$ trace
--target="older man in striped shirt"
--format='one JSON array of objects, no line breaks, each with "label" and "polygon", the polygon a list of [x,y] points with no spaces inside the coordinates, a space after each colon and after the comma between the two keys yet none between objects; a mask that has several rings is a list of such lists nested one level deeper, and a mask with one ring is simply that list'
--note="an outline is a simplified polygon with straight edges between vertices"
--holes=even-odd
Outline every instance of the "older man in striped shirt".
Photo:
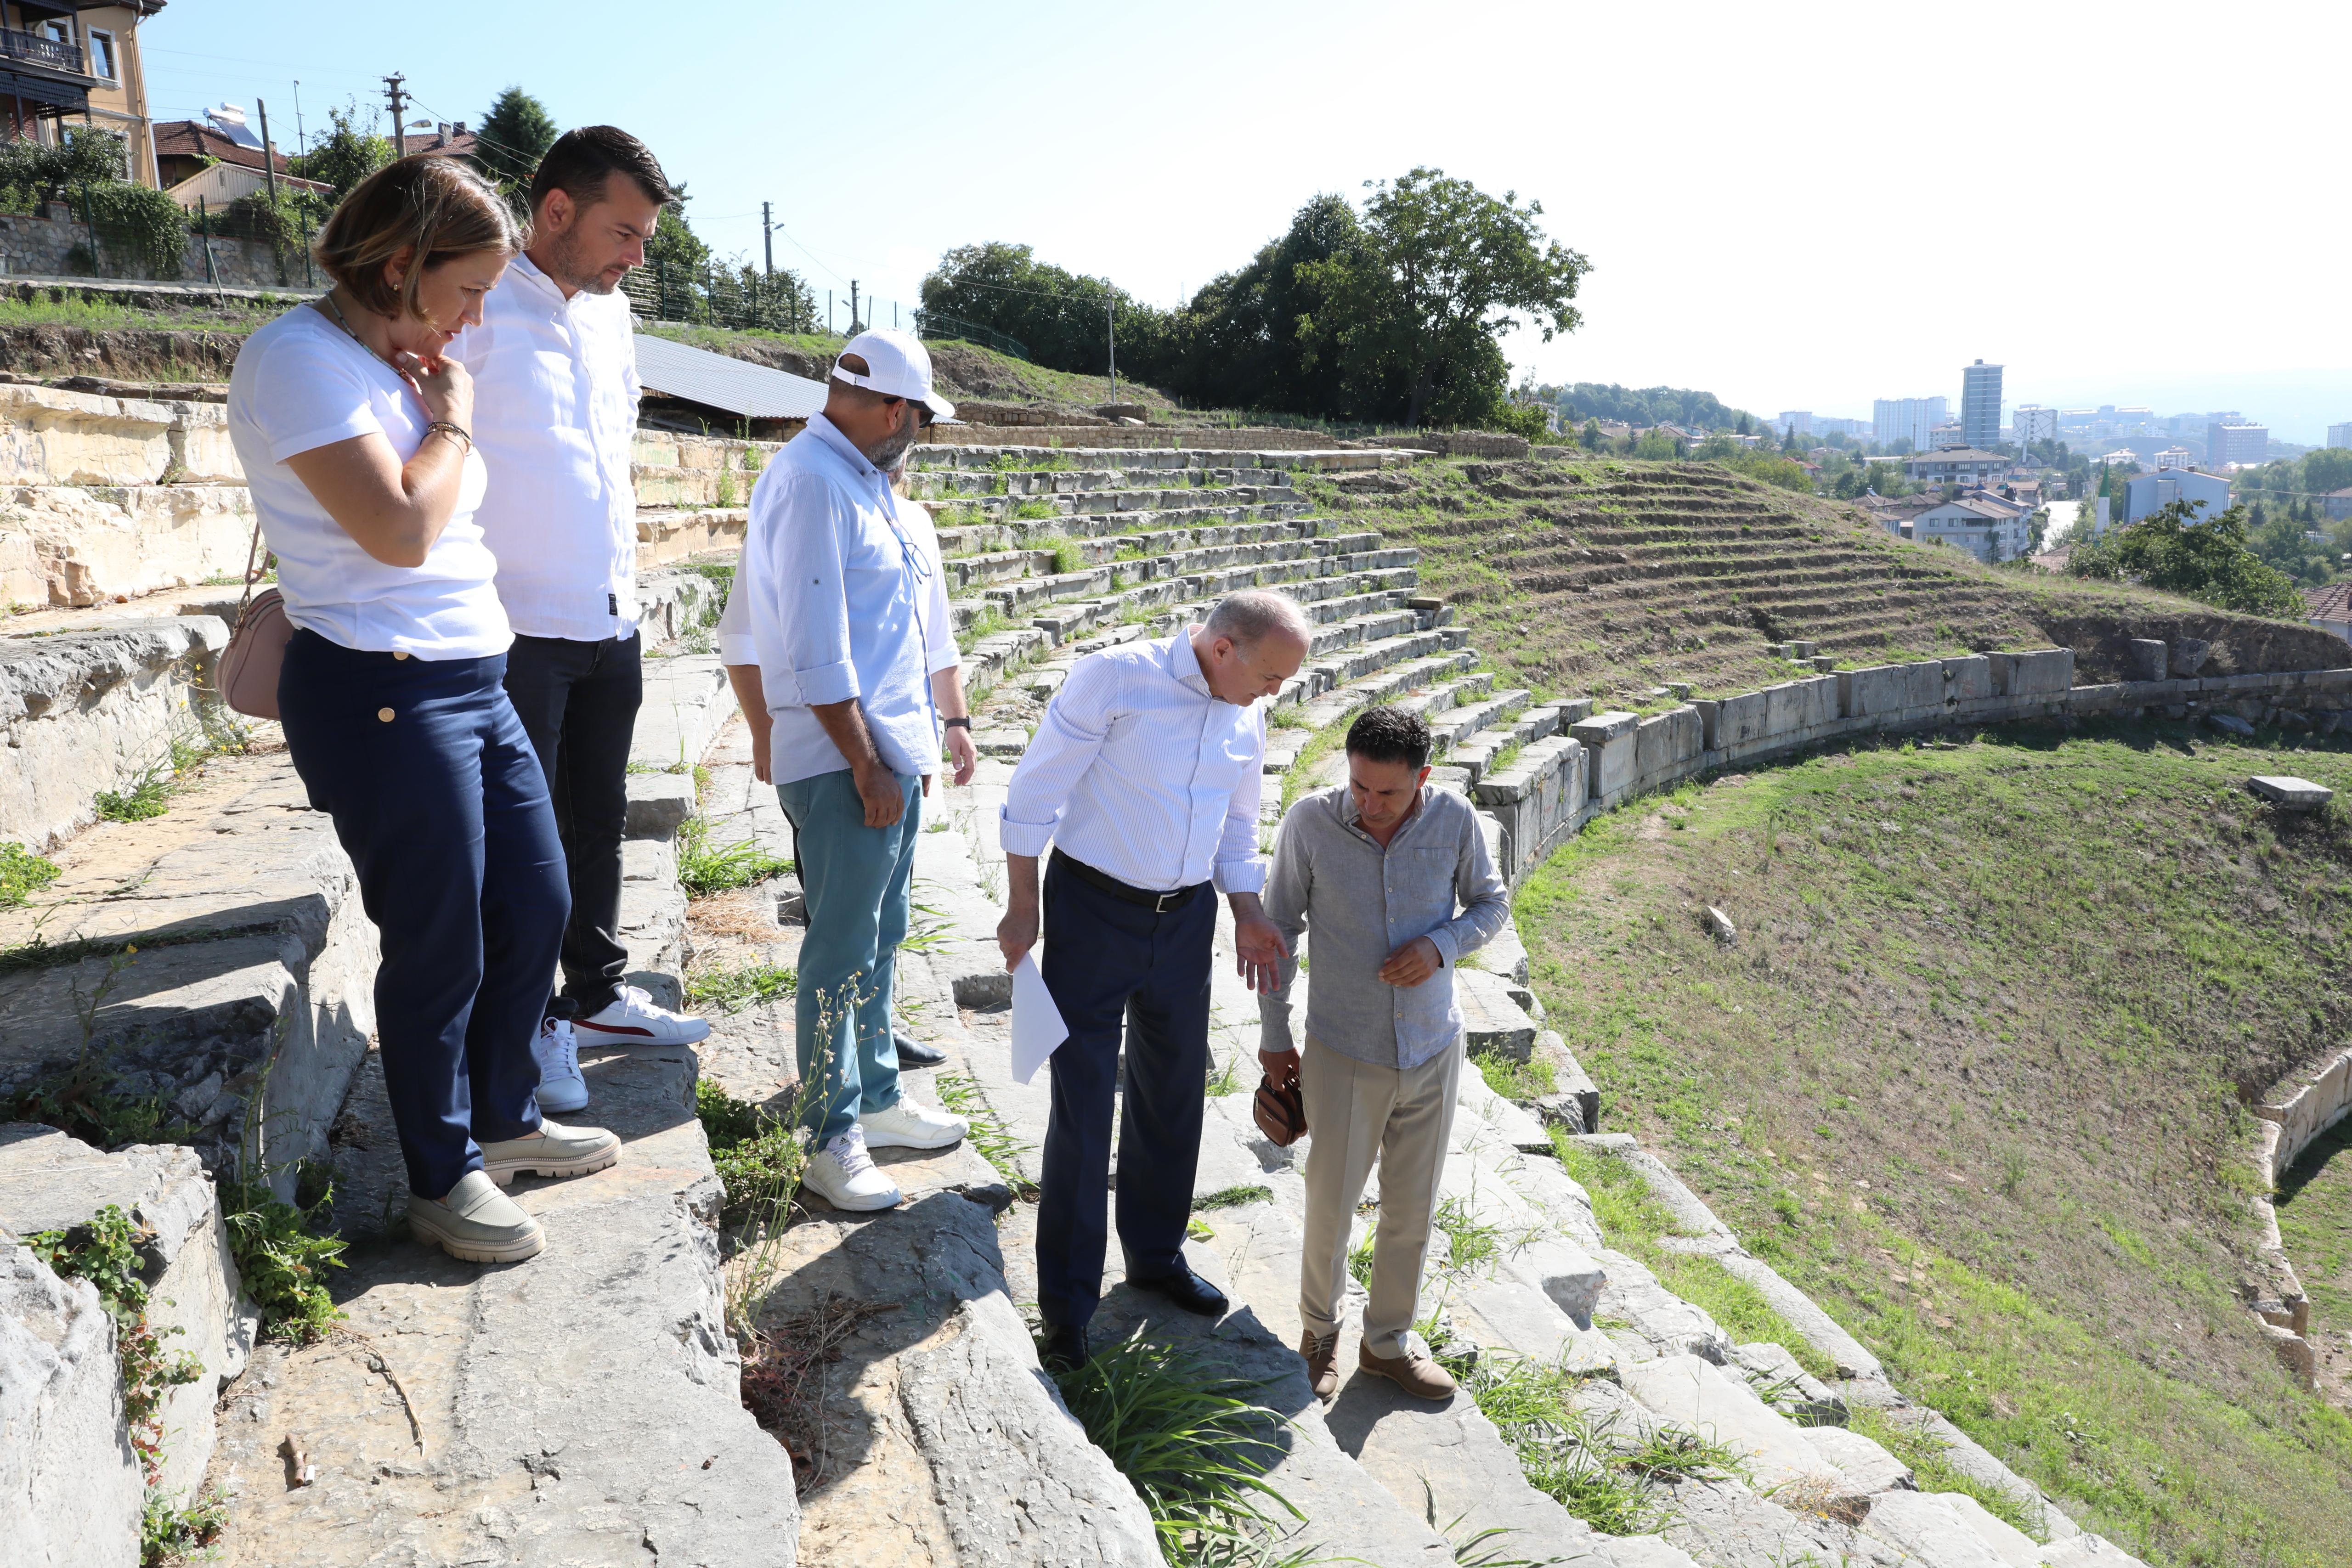
[{"label": "older man in striped shirt", "polygon": [[1075,664],[1012,779],[1000,822],[1011,891],[998,937],[1008,968],[1015,967],[1041,935],[1039,858],[1055,845],[1044,882],[1044,977],[1070,1033],[1050,1060],[1052,1095],[1038,1220],[1039,1305],[1050,1330],[1047,1362],[1060,1367],[1083,1363],[1105,1258],[1111,1113],[1127,1040],[1117,1218],[1129,1282],[1199,1313],[1222,1314],[1225,1298],[1190,1270],[1181,1255],[1202,1128],[1215,912],[1212,883],[1232,904],[1239,971],[1255,990],[1271,989],[1288,949],[1259,904],[1266,873],[1257,838],[1266,724],[1258,699],[1276,695],[1307,654],[1310,628],[1296,602],[1277,593],[1249,590],[1225,598],[1203,623],[1167,639],[1132,643],[1091,653]]}]

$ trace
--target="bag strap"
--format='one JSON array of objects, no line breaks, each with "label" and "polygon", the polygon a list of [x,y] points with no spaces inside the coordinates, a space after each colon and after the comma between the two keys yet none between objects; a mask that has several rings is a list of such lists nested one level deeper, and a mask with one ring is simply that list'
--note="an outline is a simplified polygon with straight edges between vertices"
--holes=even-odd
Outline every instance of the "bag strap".
[{"label": "bag strap", "polygon": [[241,628],[251,601],[256,580],[255,566],[259,555],[258,549],[262,535],[262,520],[257,507],[257,517],[248,553],[248,560],[245,570],[243,593],[232,631]]}]

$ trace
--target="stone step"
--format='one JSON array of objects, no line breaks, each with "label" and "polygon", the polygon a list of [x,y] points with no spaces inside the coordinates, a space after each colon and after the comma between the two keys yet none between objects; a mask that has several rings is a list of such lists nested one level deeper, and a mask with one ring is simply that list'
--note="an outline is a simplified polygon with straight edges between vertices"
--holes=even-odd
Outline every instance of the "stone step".
[{"label": "stone step", "polygon": [[1171,471],[1088,467],[988,469],[916,469],[910,476],[909,489],[914,497],[926,502],[992,497],[1017,497],[1165,487],[1172,477],[1178,485],[1211,488],[1246,486],[1287,488],[1289,471],[1276,467],[1242,465]]},{"label": "stone step", "polygon": [[1406,460],[1397,454],[1372,449],[1223,446],[1054,446],[974,442],[971,444],[929,441],[918,444],[910,455],[910,470],[920,476],[941,470],[1033,467],[1066,461],[1079,468],[1104,468],[1127,473],[1244,466],[1342,471],[1402,465]]}]

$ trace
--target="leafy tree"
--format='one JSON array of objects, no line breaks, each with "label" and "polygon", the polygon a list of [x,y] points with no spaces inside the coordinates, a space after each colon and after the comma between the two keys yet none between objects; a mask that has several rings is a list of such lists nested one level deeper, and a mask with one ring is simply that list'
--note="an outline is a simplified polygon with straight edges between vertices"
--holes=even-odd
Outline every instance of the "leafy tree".
[{"label": "leafy tree", "polygon": [[1300,207],[1286,234],[1261,248],[1247,267],[1215,278],[1197,292],[1173,321],[1167,385],[1193,403],[1233,408],[1273,410],[1328,417],[1343,413],[1347,405],[1339,357],[1328,337],[1314,327],[1324,300],[1320,287],[1300,276],[1300,267],[1327,260],[1362,243],[1362,232],[1353,208],[1340,196],[1325,193]]},{"label": "leafy tree", "polygon": [[2260,558],[2249,545],[2246,507],[2236,504],[2211,518],[2200,522],[2196,515],[2205,503],[2177,499],[2141,521],[2075,547],[2069,556],[2069,573],[2088,578],[2127,579],[2155,589],[2179,593],[2221,609],[2283,619],[2302,619],[2304,602],[2293,580]]},{"label": "leafy tree", "polygon": [[1328,333],[1344,366],[1349,402],[1360,417],[1397,417],[1411,425],[1491,421],[1502,401],[1508,370],[1497,340],[1523,324],[1535,325],[1544,341],[1581,323],[1571,300],[1589,264],[1581,255],[1547,239],[1539,226],[1540,203],[1519,206],[1514,192],[1495,199],[1464,181],[1424,167],[1376,185],[1363,207],[1361,243],[1297,268],[1297,280],[1325,297],[1309,329]]},{"label": "leafy tree", "polygon": [[2301,459],[2302,478],[2301,490],[2310,494],[2324,495],[2352,486],[2352,449],[2331,447],[2319,449],[2307,454]]},{"label": "leafy tree", "polygon": [[305,152],[288,161],[289,172],[300,178],[327,183],[338,202],[366,176],[393,160],[394,147],[391,140],[359,130],[359,107],[354,99],[345,107],[329,109],[330,131]]},{"label": "leafy tree", "polygon": [[707,244],[693,232],[682,211],[686,197],[681,187],[677,204],[661,210],[656,233],[646,244],[646,267],[665,268],[676,285],[701,279],[712,255]]},{"label": "leafy tree", "polygon": [[1600,451],[1602,437],[1597,419],[1588,419],[1580,434],[1580,444],[1588,451]]},{"label": "leafy tree", "polygon": [[509,197],[519,198],[527,191],[541,160],[560,134],[557,125],[542,103],[518,86],[509,86],[499,94],[479,122],[475,160],[482,169]]},{"label": "leafy tree", "polygon": [[2334,577],[2333,561],[2337,553],[2326,543],[2315,543],[2309,538],[2307,511],[2300,502],[2279,507],[2273,515],[2259,499],[2249,509],[2248,546],[2265,562],[2297,581],[2313,586],[2324,585]]},{"label": "leafy tree", "polygon": [[1101,279],[1083,277],[1036,259],[1029,246],[993,242],[950,250],[920,286],[924,310],[992,329],[1022,341],[1034,363],[1052,369],[1101,376],[1109,367],[1108,327],[1115,322],[1119,366],[1142,380],[1165,379],[1170,327],[1166,313],[1140,302]]},{"label": "leafy tree", "polygon": [[1629,455],[1641,459],[1660,461],[1675,459],[1683,455],[1681,443],[1659,430],[1652,428],[1633,438]]},{"label": "leafy tree", "polygon": [[68,127],[61,145],[48,146],[26,140],[0,141],[0,188],[6,188],[25,208],[63,198],[67,193],[110,183],[124,183],[127,167],[125,140],[120,132],[96,127]]},{"label": "leafy tree", "polygon": [[1729,427],[1746,412],[1729,408],[1709,392],[1660,386],[1637,391],[1612,383],[1580,382],[1562,390],[1561,402],[1577,415],[1622,422],[1640,428],[1664,422],[1703,430]]}]

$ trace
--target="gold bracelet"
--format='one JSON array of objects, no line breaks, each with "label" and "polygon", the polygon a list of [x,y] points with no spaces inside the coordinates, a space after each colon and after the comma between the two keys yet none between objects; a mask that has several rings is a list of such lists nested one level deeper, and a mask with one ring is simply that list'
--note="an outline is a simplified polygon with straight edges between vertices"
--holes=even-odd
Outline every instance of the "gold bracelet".
[{"label": "gold bracelet", "polygon": [[436,420],[429,423],[425,430],[428,436],[436,432],[446,432],[464,441],[468,454],[473,450],[474,442],[470,433],[463,427],[452,422],[445,420]]}]

